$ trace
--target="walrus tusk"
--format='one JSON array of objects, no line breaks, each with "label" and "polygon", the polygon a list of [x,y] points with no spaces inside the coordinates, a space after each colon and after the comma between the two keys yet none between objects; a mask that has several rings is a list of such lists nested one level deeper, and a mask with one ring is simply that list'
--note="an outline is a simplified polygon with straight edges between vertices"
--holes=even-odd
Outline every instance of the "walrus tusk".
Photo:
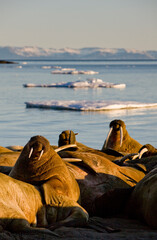
[{"label": "walrus tusk", "polygon": [[102,148],[106,148],[108,143],[108,141],[113,129],[113,127],[111,127],[107,136],[106,140],[104,144],[104,147]]},{"label": "walrus tusk", "polygon": [[63,161],[68,162],[81,162],[82,160],[83,159],[73,158],[62,158]]},{"label": "walrus tusk", "polygon": [[121,164],[125,162],[125,160],[130,158],[131,156],[133,161],[134,160],[138,157],[139,157],[139,154],[135,153],[131,153],[129,154],[128,154],[123,157],[119,160],[119,164],[120,162]]},{"label": "walrus tusk", "polygon": [[77,145],[75,144],[67,144],[69,145],[65,145],[58,148],[53,151],[58,152],[68,148],[75,147],[76,149]]},{"label": "walrus tusk", "polygon": [[44,152],[44,150],[42,150],[38,159],[39,161]]},{"label": "walrus tusk", "polygon": [[120,127],[120,148],[122,146],[123,138],[123,129],[121,125]]},{"label": "walrus tusk", "polygon": [[29,157],[30,159],[33,152],[33,148],[31,148],[29,155]]},{"label": "walrus tusk", "polygon": [[139,159],[141,159],[142,155],[149,150],[145,147],[145,148],[142,149],[139,153]]}]

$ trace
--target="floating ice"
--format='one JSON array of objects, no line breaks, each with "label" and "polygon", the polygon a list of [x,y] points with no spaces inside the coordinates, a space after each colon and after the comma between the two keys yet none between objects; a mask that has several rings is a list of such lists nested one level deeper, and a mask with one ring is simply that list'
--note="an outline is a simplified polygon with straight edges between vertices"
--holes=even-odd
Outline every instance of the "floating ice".
[{"label": "floating ice", "polygon": [[45,84],[34,84],[32,83],[22,85],[25,87],[60,87],[77,88],[100,88],[98,87],[105,88],[124,88],[127,86],[124,84],[116,84],[107,82],[103,82],[103,80],[94,78],[90,79],[88,79],[84,81],[79,80],[74,82],[66,82],[68,83],[63,82],[59,83]]},{"label": "floating ice", "polygon": [[143,103],[132,101],[87,101],[86,100],[78,101],[73,100],[71,101],[60,101],[52,100],[50,101],[37,101],[25,102],[27,108],[42,108],[47,109],[66,110],[85,111],[105,111],[123,109],[129,109],[146,108],[150,108],[157,107],[157,103]]},{"label": "floating ice", "polygon": [[60,69],[62,67],[58,66],[52,66],[44,65],[46,66],[41,66],[42,69],[52,69],[50,68]]},{"label": "floating ice", "polygon": [[51,69],[51,66],[43,66],[40,68],[45,69]]},{"label": "floating ice", "polygon": [[87,74],[91,75],[93,74],[97,74],[99,73],[91,70],[88,71],[80,70],[79,71],[74,68],[63,68],[58,70],[54,70],[50,73],[55,74]]},{"label": "floating ice", "polygon": [[23,67],[20,65],[15,67],[21,69]]}]

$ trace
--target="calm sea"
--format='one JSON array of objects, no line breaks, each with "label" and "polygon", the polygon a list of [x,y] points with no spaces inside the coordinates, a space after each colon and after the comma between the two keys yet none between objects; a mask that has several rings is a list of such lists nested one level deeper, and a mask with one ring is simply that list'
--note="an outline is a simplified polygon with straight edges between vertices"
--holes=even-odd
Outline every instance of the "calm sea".
[{"label": "calm sea", "polygon": [[[31,101],[64,100],[90,100],[94,101],[99,100],[134,101],[148,103],[157,103],[157,61],[34,61],[22,62],[22,61],[17,64],[0,64],[0,146],[17,145],[25,145],[31,137],[38,134],[44,136],[49,140],[51,144],[57,144],[59,134],[64,130],[70,129],[78,133],[77,140],[91,147],[97,148],[101,148],[109,130],[109,122],[115,119],[121,119],[126,123],[127,129],[130,135],[142,144],[149,143],[157,147],[157,108],[104,111],[105,112],[86,112],[62,110],[49,110],[26,108],[25,102]],[[88,78],[99,78],[106,82],[117,83],[126,83],[126,89],[114,89],[110,88],[88,89],[50,88],[24,88],[23,84],[29,83],[42,84],[49,84],[59,82],[65,82],[81,80],[85,80]],[[44,66],[59,66],[65,68],[75,68],[78,70],[92,70],[100,73],[95,75],[90,75],[50,74],[53,69],[47,68],[41,68]]]}]

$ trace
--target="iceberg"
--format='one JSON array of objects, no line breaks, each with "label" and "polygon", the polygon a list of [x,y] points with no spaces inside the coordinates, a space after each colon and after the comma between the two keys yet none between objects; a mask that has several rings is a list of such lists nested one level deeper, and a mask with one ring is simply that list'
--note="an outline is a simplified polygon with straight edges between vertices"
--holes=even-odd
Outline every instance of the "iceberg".
[{"label": "iceberg", "polygon": [[34,83],[24,84],[23,86],[28,88],[31,87],[56,87],[79,88],[125,88],[126,86],[126,84],[117,84],[106,82],[102,81],[104,80],[93,78],[83,81],[79,80],[74,82],[64,82],[48,84],[32,84]]},{"label": "iceberg", "polygon": [[152,108],[157,107],[157,103],[142,103],[134,101],[103,101],[105,100],[99,101],[85,101],[87,100],[77,101],[73,100],[69,101],[63,101],[51,100],[49,101],[35,101],[25,102],[27,108],[38,108],[47,109],[62,110],[66,110],[85,111],[107,111],[123,109],[128,109],[147,108]]}]

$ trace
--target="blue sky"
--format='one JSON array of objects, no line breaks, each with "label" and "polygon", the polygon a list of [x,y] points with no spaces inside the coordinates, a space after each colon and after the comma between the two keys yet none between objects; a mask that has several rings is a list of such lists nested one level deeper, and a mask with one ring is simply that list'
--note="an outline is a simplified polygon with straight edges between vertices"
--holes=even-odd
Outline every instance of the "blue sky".
[{"label": "blue sky", "polygon": [[92,47],[115,48],[126,48],[140,50],[157,50],[157,0],[76,0],[0,0],[0,46],[37,46],[47,48],[60,48],[69,47],[73,48]]}]

